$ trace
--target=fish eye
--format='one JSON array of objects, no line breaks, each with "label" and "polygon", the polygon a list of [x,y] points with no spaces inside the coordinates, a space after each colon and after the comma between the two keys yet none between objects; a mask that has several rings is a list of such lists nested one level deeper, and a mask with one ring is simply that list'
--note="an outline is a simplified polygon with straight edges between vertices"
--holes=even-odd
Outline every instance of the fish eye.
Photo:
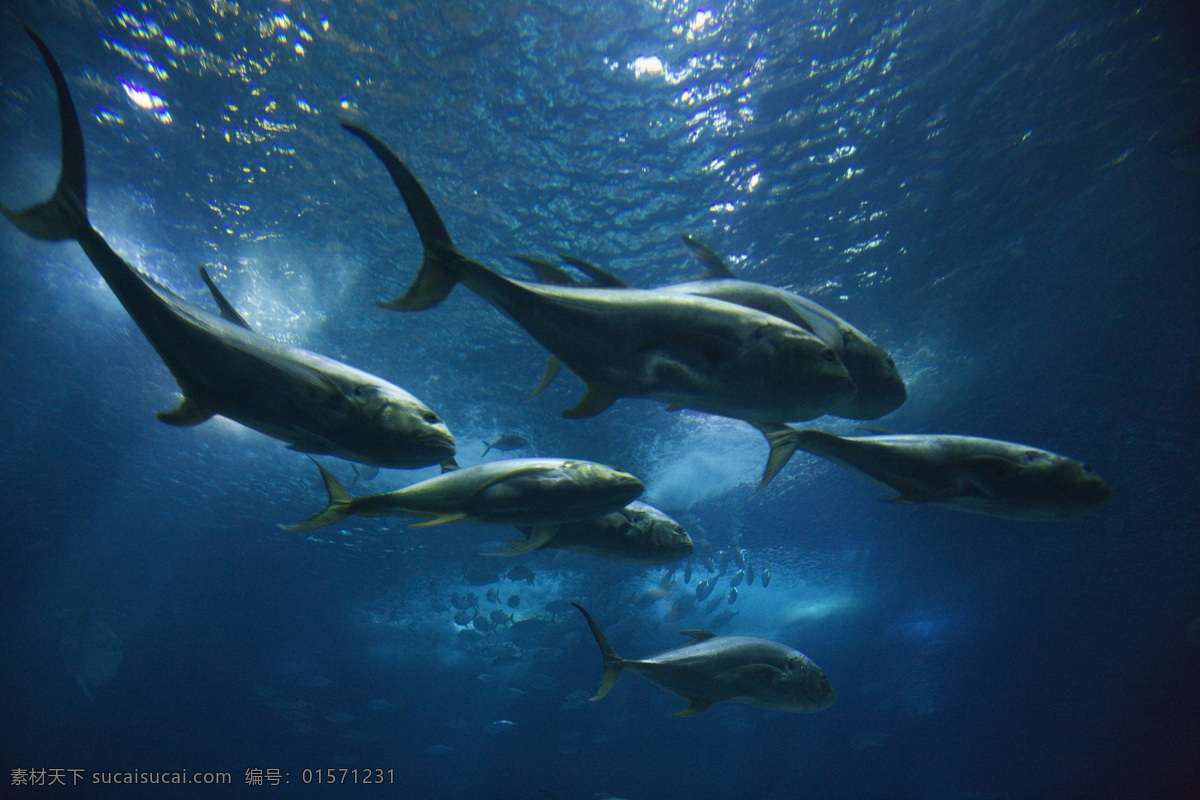
[{"label": "fish eye", "polygon": [[886,364],[890,367],[895,367],[895,361],[893,357],[889,356],[886,359]]},{"label": "fish eye", "polygon": [[832,349],[824,348],[819,357],[824,361],[832,363],[836,363],[838,359],[836,355]]},{"label": "fish eye", "polygon": [[1095,471],[1090,463],[1083,463],[1082,466],[1083,471],[1087,474],[1091,475],[1095,475]]},{"label": "fish eye", "polygon": [[426,411],[422,414],[422,418],[426,423],[433,424],[439,424],[441,421],[437,415],[431,411]]}]

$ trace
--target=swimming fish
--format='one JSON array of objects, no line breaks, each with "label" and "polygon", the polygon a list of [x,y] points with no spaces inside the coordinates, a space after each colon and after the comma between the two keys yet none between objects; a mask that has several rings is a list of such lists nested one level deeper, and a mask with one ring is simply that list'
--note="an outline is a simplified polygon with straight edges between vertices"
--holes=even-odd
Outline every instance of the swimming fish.
[{"label": "swimming fish", "polygon": [[562,523],[591,518],[625,506],[643,492],[645,486],[636,477],[597,463],[571,459],[543,458],[494,461],[450,471],[392,492],[352,497],[329,470],[318,464],[328,494],[329,506],[299,524],[281,526],[286,530],[307,531],[337,523],[348,516],[412,516],[432,518],[410,527],[421,527],[459,521],[484,524],[528,525],[534,528],[526,542],[515,543],[515,552],[525,552],[543,546],[557,531]]},{"label": "swimming fish", "polygon": [[795,713],[811,713],[827,708],[834,703],[836,696],[827,676],[812,660],[792,648],[769,640],[752,637],[723,637],[704,630],[680,631],[693,639],[690,643],[641,660],[629,660],[619,656],[590,614],[581,605],[573,604],[583,615],[602,653],[604,669],[599,688],[591,700],[596,701],[606,696],[622,669],[628,669],[689,700],[689,705],[674,716],[688,716],[701,712],[717,702],[730,701]]},{"label": "swimming fish", "polygon": [[522,565],[518,565],[511,568],[505,573],[505,577],[511,581],[524,581],[528,584],[533,584],[536,579],[535,573],[527,567]]},{"label": "swimming fish", "polygon": [[834,350],[808,331],[772,315],[721,300],[670,292],[531,284],[506,278],[459,253],[430,199],[410,171],[385,145],[364,129],[345,122],[344,127],[365,142],[382,161],[402,195],[424,245],[424,260],[416,277],[404,295],[380,306],[391,310],[420,311],[437,305],[461,282],[515,322],[583,380],[588,389],[578,404],[562,413],[569,418],[586,418],[602,412],[620,397],[655,399],[675,408],[688,408],[763,425],[816,418],[855,391],[854,384]]},{"label": "swimming fish", "polygon": [[491,443],[484,442],[486,448],[481,455],[486,455],[492,449],[496,449],[504,452],[522,449],[529,446],[530,442],[525,437],[515,433],[505,433]]},{"label": "swimming fish", "polygon": [[[860,330],[833,312],[807,297],[782,289],[755,282],[738,279],[720,255],[694,237],[685,234],[681,237],[685,247],[707,267],[704,278],[658,287],[654,290],[718,299],[761,311],[789,322],[813,334],[835,350],[855,385],[855,391],[836,402],[827,413],[845,418],[865,420],[875,419],[896,409],[906,400],[907,391],[892,356]],[[592,263],[560,253],[560,259],[588,274],[592,286],[629,287],[624,281]],[[529,264],[542,279],[560,285],[578,285],[564,271],[549,262],[520,256],[524,263]]]},{"label": "swimming fish", "polygon": [[[543,549],[564,549],[612,560],[645,565],[669,564],[691,555],[694,547],[691,538],[679,523],[655,507],[635,500],[623,508],[604,516],[561,525],[555,535],[543,545]],[[532,533],[527,529],[522,529],[522,533]]]},{"label": "swimming fish", "polygon": [[685,234],[682,238],[686,248],[709,269],[703,279],[662,287],[662,291],[673,291],[725,300],[772,314],[808,330],[834,348],[854,383],[857,390],[828,413],[836,416],[864,420],[876,419],[898,408],[907,399],[907,391],[892,356],[865,334],[838,315],[809,298],[780,288],[738,279],[720,256],[695,238]]},{"label": "swimming fish", "polygon": [[218,414],[281,441],[301,452],[332,455],[370,465],[400,468],[418,468],[445,461],[454,455],[454,440],[441,419],[413,395],[395,385],[343,363],[256,334],[226,300],[204,270],[200,271],[218,304],[220,316],[187,302],[138,272],[109,246],[87,217],[85,149],[80,124],[61,70],[43,40],[27,28],[51,73],[58,94],[62,158],[62,174],[52,199],[21,211],[0,207],[0,212],[25,234],[46,241],[76,240],[176,380],[184,397],[175,409],[158,413],[159,419],[176,426],[193,426]]},{"label": "swimming fish", "polygon": [[789,430],[778,435],[781,448],[795,447],[839,463],[895,490],[899,494],[885,501],[897,503],[927,503],[963,511],[1021,520],[1057,520],[1088,514],[1111,500],[1113,489],[1087,464],[1027,445],[985,438],[953,435],[883,435],[844,437],[812,429]]}]

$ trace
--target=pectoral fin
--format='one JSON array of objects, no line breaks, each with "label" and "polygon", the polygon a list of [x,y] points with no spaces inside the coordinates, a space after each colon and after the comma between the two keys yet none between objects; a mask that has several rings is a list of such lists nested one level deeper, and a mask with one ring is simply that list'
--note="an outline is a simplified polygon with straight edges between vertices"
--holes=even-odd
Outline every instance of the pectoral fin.
[{"label": "pectoral fin", "polygon": [[585,395],[576,406],[563,410],[562,416],[569,419],[581,419],[597,415],[613,404],[617,398],[616,392],[610,387],[604,384],[588,383]]},{"label": "pectoral fin", "polygon": [[717,676],[716,679],[738,684],[763,684],[770,683],[780,680],[786,676],[785,672],[769,664],[758,663],[739,666]]},{"label": "pectoral fin", "polygon": [[676,717],[685,717],[697,714],[709,708],[714,702],[703,698],[685,698],[690,701],[690,705],[686,708],[673,714]]},{"label": "pectoral fin", "polygon": [[550,356],[547,360],[543,375],[536,387],[524,400],[529,401],[536,397],[550,385],[555,379],[561,370],[562,366],[561,362],[554,356]]},{"label": "pectoral fin", "polygon": [[156,413],[158,419],[168,424],[183,427],[195,426],[211,419],[213,413],[204,408],[193,400],[185,395],[174,409],[167,411],[160,411]]},{"label": "pectoral fin", "polygon": [[766,424],[756,426],[766,438],[770,447],[768,458],[761,481],[755,492],[761,491],[782,469],[790,459],[800,443],[797,431],[786,425],[780,424]]},{"label": "pectoral fin", "polygon": [[451,512],[449,513],[440,514],[433,519],[411,524],[407,527],[414,528],[421,528],[444,524],[463,520],[470,516],[467,512]]},{"label": "pectoral fin", "polygon": [[[544,525],[534,527],[529,533],[528,538],[523,541],[510,540],[510,544],[515,545],[511,549],[503,551],[485,553],[481,555],[494,556],[513,556],[539,549],[549,542],[558,531],[560,526],[556,525]],[[522,529],[523,532],[528,529]]]}]

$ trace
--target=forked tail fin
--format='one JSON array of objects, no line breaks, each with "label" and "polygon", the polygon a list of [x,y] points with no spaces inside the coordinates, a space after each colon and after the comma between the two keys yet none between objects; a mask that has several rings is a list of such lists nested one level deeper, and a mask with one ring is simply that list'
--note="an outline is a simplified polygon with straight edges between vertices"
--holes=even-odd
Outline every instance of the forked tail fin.
[{"label": "forked tail fin", "polygon": [[460,266],[466,259],[456,248],[445,225],[428,195],[404,163],[385,145],[371,133],[351,123],[343,121],[342,127],[362,140],[383,163],[403,199],[416,227],[424,249],[423,261],[415,279],[404,294],[390,301],[377,303],[381,308],[403,311],[421,311],[438,305],[451,291],[459,280]]},{"label": "forked tail fin", "polygon": [[328,504],[326,508],[300,523],[291,525],[279,525],[282,529],[292,531],[308,531],[332,525],[352,515],[352,508],[353,497],[328,469],[314,461],[320,471],[328,496]]},{"label": "forked tail fin", "polygon": [[755,492],[761,491],[782,469],[800,445],[800,432],[784,424],[762,424],[756,426],[766,438],[769,444],[770,450],[763,476]]},{"label": "forked tail fin", "polygon": [[610,690],[626,662],[617,653],[605,635],[591,616],[582,606],[576,603],[572,603],[583,615],[601,651],[604,663],[604,667],[600,685],[596,693],[590,700],[597,701],[604,697]]},{"label": "forked tail fin", "polygon": [[52,76],[57,91],[61,136],[61,175],[54,195],[47,201],[19,211],[0,206],[0,212],[25,234],[38,239],[50,241],[74,240],[89,226],[86,208],[86,162],[81,127],[63,73],[47,46],[27,24],[25,29],[38,48]]}]

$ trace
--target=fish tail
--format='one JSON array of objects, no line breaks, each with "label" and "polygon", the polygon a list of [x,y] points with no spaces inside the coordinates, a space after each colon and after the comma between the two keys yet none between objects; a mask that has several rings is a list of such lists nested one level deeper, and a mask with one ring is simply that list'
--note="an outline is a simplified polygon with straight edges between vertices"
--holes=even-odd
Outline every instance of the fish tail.
[{"label": "fish tail", "polygon": [[428,195],[407,166],[384,144],[369,131],[343,120],[342,127],[363,141],[382,162],[400,193],[416,227],[424,249],[423,261],[416,277],[405,293],[390,301],[377,303],[382,308],[401,311],[419,311],[434,307],[447,297],[459,280],[465,265],[475,265],[456,248],[445,225]]},{"label": "fish tail", "polygon": [[604,697],[611,689],[616,679],[622,670],[626,662],[623,658],[619,656],[605,635],[591,616],[582,606],[576,603],[572,603],[583,615],[601,651],[604,663],[604,667],[599,688],[590,701],[597,701]]},{"label": "fish tail", "polygon": [[83,139],[79,120],[62,71],[47,46],[27,24],[25,29],[38,48],[52,76],[57,91],[61,137],[61,174],[54,195],[47,201],[22,210],[13,210],[0,205],[0,212],[25,234],[41,240],[52,241],[75,240],[90,227],[86,210],[86,163]]},{"label": "fish tail", "polygon": [[320,471],[328,496],[328,504],[326,508],[300,523],[291,525],[279,525],[282,529],[292,531],[309,531],[335,524],[353,514],[353,497],[328,469],[314,461]]},{"label": "fish tail", "polygon": [[803,432],[782,424],[764,424],[756,426],[766,438],[770,447],[769,455],[762,478],[755,492],[761,491],[785,466],[801,443]]}]

